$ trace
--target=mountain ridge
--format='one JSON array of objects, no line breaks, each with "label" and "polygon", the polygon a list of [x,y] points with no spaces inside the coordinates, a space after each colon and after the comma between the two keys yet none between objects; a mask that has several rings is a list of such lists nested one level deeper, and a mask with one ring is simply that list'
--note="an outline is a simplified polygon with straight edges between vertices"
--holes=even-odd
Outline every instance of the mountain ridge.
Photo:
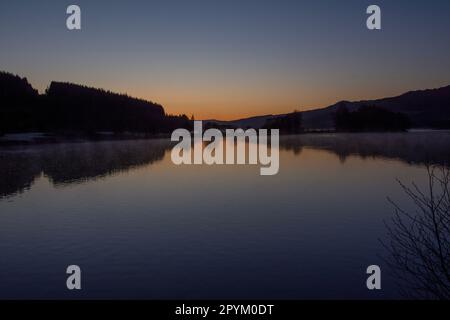
[{"label": "mountain ridge", "polygon": [[[329,106],[321,108],[302,111],[303,119],[303,126],[307,129],[334,129],[334,112],[340,107],[346,107],[349,111],[353,111],[364,105],[369,105],[383,108],[393,112],[398,112],[406,114],[411,120],[413,127],[420,128],[450,128],[450,84],[439,88],[425,89],[408,91],[400,95],[370,100],[365,100],[353,101],[343,100]],[[235,120],[228,121],[214,120],[203,120],[207,122],[216,123],[222,125],[261,128],[265,121],[271,119],[287,115],[285,114],[272,115],[256,116]],[[256,118],[259,125],[254,126]]]},{"label": "mountain ridge", "polygon": [[[90,132],[107,131],[121,132],[126,131],[151,132],[168,132],[179,127],[190,127],[189,120],[185,115],[175,116],[167,115],[162,105],[149,101],[124,94],[73,83],[52,81],[45,93],[41,94],[29,84],[27,79],[8,72],[0,71],[0,133],[11,132],[24,132],[32,130],[47,131],[73,130]],[[450,85],[437,88],[408,91],[400,95],[370,100],[350,101],[344,100],[323,108],[301,111],[303,128],[307,130],[334,130],[335,111],[339,108],[345,108],[352,112],[364,106],[371,106],[406,115],[410,121],[413,128],[427,128],[450,129]],[[206,125],[243,128],[261,128],[270,120],[286,116],[286,114],[268,114],[228,121],[215,119],[203,120]]]}]

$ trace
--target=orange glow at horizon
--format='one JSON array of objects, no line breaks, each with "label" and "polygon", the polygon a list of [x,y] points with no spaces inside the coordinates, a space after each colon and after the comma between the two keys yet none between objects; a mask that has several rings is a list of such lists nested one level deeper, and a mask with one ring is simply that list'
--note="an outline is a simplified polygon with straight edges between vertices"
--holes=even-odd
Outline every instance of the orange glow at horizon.
[{"label": "orange glow at horizon", "polygon": [[192,114],[196,120],[205,120],[209,119],[224,120],[237,120],[257,116],[283,114],[293,112],[294,110],[305,111],[324,108],[343,100],[353,101],[368,100],[394,96],[402,94],[409,89],[387,90],[379,90],[383,92],[379,93],[368,88],[365,90],[358,90],[358,94],[351,92],[337,92],[334,90],[324,90],[323,95],[310,92],[301,97],[294,94],[279,96],[268,93],[257,96],[245,95],[226,96],[217,94],[206,95],[184,94],[175,95],[168,92],[159,92],[151,96],[146,92],[133,92],[135,96],[161,104],[167,113],[172,115],[185,114],[190,118]]},{"label": "orange glow at horizon", "polygon": [[207,70],[196,77],[188,77],[175,71],[173,74],[145,72],[140,73],[135,70],[108,69],[105,74],[86,76],[82,69],[68,75],[62,71],[58,74],[47,74],[42,79],[30,72],[18,73],[27,77],[33,86],[43,92],[52,80],[80,84],[95,88],[101,88],[117,93],[124,93],[130,96],[161,104],[167,114],[185,114],[198,120],[214,119],[219,120],[236,120],[249,117],[290,113],[295,110],[302,111],[324,108],[343,100],[352,101],[369,100],[397,96],[409,91],[443,87],[450,84],[444,79],[420,79],[412,76],[406,81],[399,82],[387,71],[383,79],[393,79],[393,81],[381,81],[374,83],[371,78],[343,79],[338,72],[314,77],[300,72],[293,74],[286,73],[270,76],[264,73],[245,79],[240,75],[221,73],[212,74]]}]

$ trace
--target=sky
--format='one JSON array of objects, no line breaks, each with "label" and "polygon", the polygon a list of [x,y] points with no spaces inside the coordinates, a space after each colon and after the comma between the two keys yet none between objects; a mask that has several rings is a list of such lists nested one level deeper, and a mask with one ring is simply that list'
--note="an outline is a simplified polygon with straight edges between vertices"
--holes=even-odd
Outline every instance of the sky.
[{"label": "sky", "polygon": [[[425,1],[405,0],[294,0],[201,0],[116,1],[112,0],[32,1],[0,1],[0,70],[11,72],[27,78],[34,87],[43,93],[52,80],[76,83],[127,94],[162,104],[167,113],[194,115],[196,119],[236,119],[255,115],[276,114],[324,107],[341,100],[371,99],[397,95],[412,90],[441,87],[450,84],[450,0]],[[366,29],[366,9],[371,3],[380,6],[382,13],[382,30],[373,31]],[[66,27],[66,9],[72,3],[81,7],[82,31],[69,31]]]}]

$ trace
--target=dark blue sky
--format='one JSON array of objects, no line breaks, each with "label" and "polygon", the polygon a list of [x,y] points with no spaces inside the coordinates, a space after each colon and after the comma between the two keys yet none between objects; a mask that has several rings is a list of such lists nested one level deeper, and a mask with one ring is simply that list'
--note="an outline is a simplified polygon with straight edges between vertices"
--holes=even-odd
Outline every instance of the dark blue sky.
[{"label": "dark blue sky", "polygon": [[[0,69],[26,76],[33,85],[43,91],[51,80],[68,81],[117,91],[159,102],[171,113],[193,113],[199,118],[234,118],[251,115],[288,112],[294,109],[307,109],[325,106],[340,100],[352,100],[389,96],[415,89],[437,87],[450,84],[450,1],[410,1],[320,0],[312,1],[254,0],[200,1],[193,0],[135,1],[24,1],[0,2]],[[82,11],[82,31],[68,31],[65,25],[66,9],[69,4],[78,4]],[[370,31],[366,29],[366,7],[371,4],[378,4],[382,10],[382,31]]]}]

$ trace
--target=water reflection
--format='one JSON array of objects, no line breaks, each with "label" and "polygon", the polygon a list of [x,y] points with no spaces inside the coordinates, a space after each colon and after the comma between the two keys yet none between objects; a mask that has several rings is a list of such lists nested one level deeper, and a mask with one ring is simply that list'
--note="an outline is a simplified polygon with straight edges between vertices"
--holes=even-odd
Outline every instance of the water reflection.
[{"label": "water reflection", "polygon": [[280,147],[285,150],[290,150],[297,154],[301,154],[302,148],[306,147],[328,151],[337,155],[343,163],[348,157],[354,155],[364,158],[368,157],[400,160],[409,164],[433,164],[448,165],[450,162],[450,132],[436,131],[422,132],[421,131],[408,133],[376,133],[332,134],[310,134],[294,136],[286,136],[281,138],[280,143]]},{"label": "water reflection", "polygon": [[[68,184],[81,183],[153,163],[162,160],[172,144],[167,140],[136,140],[132,141],[118,141],[75,143],[8,148],[0,149],[0,197],[12,196],[30,188],[37,177],[42,174],[48,178],[55,186]],[[295,155],[299,155],[303,148],[311,148],[326,151],[338,155],[342,162],[346,161],[347,157],[354,155],[364,158],[368,157],[394,159],[410,164],[440,164],[446,165],[450,163],[450,132],[414,132],[388,134],[384,133],[350,134],[310,134],[294,136],[285,136],[280,138],[280,146],[281,150],[293,151]]]},{"label": "water reflection", "polygon": [[[3,259],[0,264],[1,298],[71,298],[75,296],[65,288],[65,268],[74,262],[84,269],[86,289],[76,294],[77,298],[196,299],[367,298],[399,298],[395,277],[381,258],[389,254],[379,240],[389,240],[385,224],[392,216],[394,209],[386,199],[387,195],[407,211],[415,210],[394,178],[407,182],[414,181],[421,189],[429,184],[423,162],[445,163],[449,158],[450,132],[418,132],[406,134],[329,134],[280,137],[280,173],[274,176],[260,176],[258,166],[174,166],[170,158],[171,142],[161,140],[72,143],[1,149],[0,154],[1,194],[10,198],[0,200],[0,251]],[[366,267],[374,263],[382,268],[383,290],[375,292],[366,289]],[[21,196],[12,196],[27,188],[32,188]]]},{"label": "water reflection", "polygon": [[0,196],[5,197],[20,193],[31,187],[35,179],[42,174],[48,178],[55,186],[68,184],[81,183],[111,175],[162,160],[166,151],[170,148],[170,142],[165,140],[136,140],[134,141],[117,141],[74,143],[35,146],[24,148],[8,148],[0,151]]}]

